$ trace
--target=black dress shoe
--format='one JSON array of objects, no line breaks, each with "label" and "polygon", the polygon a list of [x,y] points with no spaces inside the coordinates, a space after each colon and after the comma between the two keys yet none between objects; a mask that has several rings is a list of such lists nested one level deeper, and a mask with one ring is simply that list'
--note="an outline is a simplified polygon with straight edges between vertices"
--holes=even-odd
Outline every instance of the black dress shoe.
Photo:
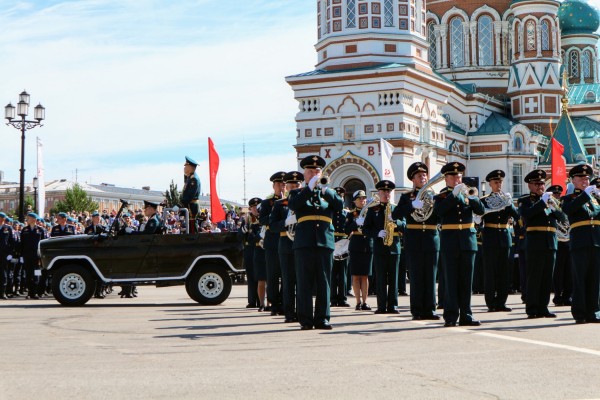
[{"label": "black dress shoe", "polygon": [[408,293],[405,291],[403,291],[399,293],[399,296],[404,296],[402,297],[408,296]]},{"label": "black dress shoe", "polygon": [[247,303],[246,308],[255,308],[254,305],[250,304],[248,304]]},{"label": "black dress shoe", "polygon": [[457,323],[455,322],[447,321],[446,323],[445,321],[444,327],[456,327],[457,325]]},{"label": "black dress shoe", "polygon": [[590,318],[585,320],[587,321],[585,322],[592,323],[600,323],[600,319],[598,318]]},{"label": "black dress shoe", "polygon": [[584,324],[588,322],[584,319],[575,319],[575,323],[578,324]]},{"label": "black dress shoe", "polygon": [[385,314],[386,312],[386,310],[377,309],[374,313],[375,314]]},{"label": "black dress shoe", "polygon": [[364,310],[369,311],[373,309],[366,303],[363,303],[361,307],[361,310]]},{"label": "black dress shoe", "polygon": [[338,303],[338,306],[341,307],[351,307],[349,303],[344,301],[345,302],[342,302]]},{"label": "black dress shoe", "polygon": [[422,320],[424,319],[420,316],[414,316],[413,315],[412,320]]},{"label": "black dress shoe", "polygon": [[315,329],[322,330],[331,330],[334,328],[329,323],[325,323],[323,324],[315,325]]},{"label": "black dress shoe", "polygon": [[284,321],[284,323],[290,323],[297,322],[292,318],[286,318]]},{"label": "black dress shoe", "polygon": [[432,314],[430,315],[426,315],[421,317],[421,319],[426,320],[440,320],[440,316],[436,314]]},{"label": "black dress shoe", "polygon": [[531,319],[535,319],[542,318],[543,316],[535,314],[531,314],[526,318]]},{"label": "black dress shoe", "polygon": [[504,306],[500,307],[499,307],[495,309],[496,311],[503,312],[511,312],[512,310],[512,308]]},{"label": "black dress shoe", "polygon": [[543,315],[544,318],[556,318],[557,316],[556,314],[549,312],[548,312]]},{"label": "black dress shoe", "polygon": [[277,311],[273,309],[272,309],[270,313],[271,316],[275,316],[277,315]]},{"label": "black dress shoe", "polygon": [[481,322],[477,320],[466,320],[468,321],[463,321],[459,322],[459,325],[462,326],[480,326],[481,324]]},{"label": "black dress shoe", "polygon": [[264,309],[264,311],[271,311],[271,306],[265,306]]},{"label": "black dress shoe", "polygon": [[265,311],[265,307],[263,306],[261,306],[258,308],[258,312],[261,312]]},{"label": "black dress shoe", "polygon": [[488,310],[488,312],[496,312],[499,310],[494,307],[489,307]]},{"label": "black dress shoe", "polygon": [[356,311],[361,310],[362,304],[360,303],[358,303],[355,308]]},{"label": "black dress shoe", "polygon": [[390,309],[386,311],[388,312],[386,313],[391,314],[399,314],[400,312],[396,309]]},{"label": "black dress shoe", "polygon": [[310,325],[301,325],[301,330],[311,330],[314,328]]}]

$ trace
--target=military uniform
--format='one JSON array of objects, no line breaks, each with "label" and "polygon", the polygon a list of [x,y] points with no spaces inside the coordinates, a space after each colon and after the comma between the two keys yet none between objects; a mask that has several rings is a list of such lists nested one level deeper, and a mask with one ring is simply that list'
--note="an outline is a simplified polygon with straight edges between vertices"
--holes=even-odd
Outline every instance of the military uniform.
[{"label": "military uniform", "polygon": [[184,175],[184,185],[180,200],[183,207],[189,210],[190,227],[188,227],[189,233],[197,233],[196,220],[199,215],[199,199],[201,191],[201,184],[198,175],[195,171],[198,163],[189,157],[185,156],[186,164],[191,166],[193,169],[193,173],[189,175]]},{"label": "military uniform", "polygon": [[[28,297],[32,299],[39,299],[39,276],[41,276],[41,272],[35,272],[40,270],[40,260],[38,254],[38,245],[41,240],[45,239],[45,233],[43,229],[36,225],[32,226],[28,225],[21,230],[20,249],[20,255],[23,260],[25,275],[27,281]],[[37,215],[34,215],[37,219]]]},{"label": "military uniform", "polygon": [[[444,314],[445,326],[455,326],[458,319],[459,325],[477,325],[481,323],[473,319],[471,308],[472,278],[477,247],[476,238],[476,231],[473,220],[473,214],[482,215],[484,211],[483,206],[478,198],[474,196],[466,198],[462,192],[453,193],[454,188],[446,187],[434,198],[434,212],[441,218],[440,251],[440,257],[443,270],[444,289]],[[444,175],[449,174],[462,174],[465,170],[465,166],[457,162],[451,162],[442,167],[441,171]]]},{"label": "military uniform", "polygon": [[[557,242],[556,230],[558,221],[565,222],[566,218],[565,214],[558,209],[554,210],[548,206],[541,196],[531,193],[518,199],[519,213],[523,220],[526,231],[525,242],[527,264],[526,293],[526,312],[529,318],[555,317],[555,314],[549,312],[548,307],[552,283],[552,274],[556,258]],[[525,177],[525,182],[543,182],[547,176],[544,170],[534,170]],[[547,192],[548,198],[552,195]]]},{"label": "military uniform", "polygon": [[[573,287],[571,313],[577,323],[591,322],[600,323],[600,307],[599,303],[600,291],[600,206],[597,199],[593,194],[598,192],[593,186],[589,186],[583,191],[577,188],[572,195],[563,196],[562,210],[568,215],[570,226],[570,246],[572,266]],[[569,173],[570,177],[577,176],[591,175],[592,167],[584,164],[575,166]]]},{"label": "military uniform", "polygon": [[[279,243],[279,232],[272,232],[269,228],[269,220],[271,212],[276,201],[281,199],[281,196],[275,193],[262,201],[260,208],[259,221],[261,225],[266,227],[265,236],[263,242],[265,257],[267,276],[267,299],[271,306],[271,315],[283,314],[283,306],[281,280],[281,269],[278,251]],[[286,173],[281,171],[271,175],[270,182],[282,182]]]},{"label": "military uniform", "polygon": [[[398,275],[399,261],[401,250],[400,245],[399,232],[402,228],[404,224],[403,220],[393,219],[393,212],[396,206],[395,204],[383,202],[367,210],[363,227],[363,232],[373,240],[373,261],[376,277],[377,309],[374,313],[398,313]],[[386,225],[389,223],[393,224],[393,240],[389,246],[385,245],[382,233],[386,231]],[[390,191],[395,189],[395,183],[384,179],[376,184],[376,189]],[[386,210],[389,206],[389,215],[386,215]]]},{"label": "military uniform", "polygon": [[[435,291],[440,245],[438,226],[439,218],[433,211],[425,221],[416,221],[413,216],[414,208],[413,203],[417,198],[420,188],[402,195],[392,215],[392,219],[406,219],[404,235],[405,250],[402,256],[406,259],[410,280],[410,310],[414,320],[427,319],[440,319],[435,312],[436,306],[436,296]],[[411,165],[406,173],[411,181],[417,172],[429,172],[426,164],[418,162]]]},{"label": "military uniform", "polygon": [[[252,229],[252,225],[258,225],[258,218],[250,214],[249,211],[248,217],[242,220],[237,234],[244,246],[244,250],[243,261],[246,274],[247,287],[248,289],[247,293],[248,303],[247,308],[252,308],[259,307],[260,303],[258,299],[257,286],[257,282],[254,275],[254,253],[256,246],[256,241]],[[258,198],[253,198],[248,201],[250,207],[259,205],[262,200]]]},{"label": "military uniform", "polygon": [[[332,223],[333,214],[343,209],[343,201],[334,190],[316,185],[318,175],[315,175],[306,187],[290,191],[288,204],[290,209],[295,212],[297,223],[293,248],[295,257],[297,281],[297,300],[298,318],[303,330],[307,330],[313,327],[320,329],[331,329],[330,321],[330,280],[333,261],[334,239],[334,231]],[[326,163],[320,156],[306,156],[300,163],[301,168],[308,169],[323,169]],[[313,287],[316,283],[316,296],[314,314],[312,300]]]},{"label": "military uniform", "polygon": [[[512,237],[509,228],[509,220],[518,218],[518,211],[512,203],[512,198],[509,197],[510,203],[494,212],[489,212],[489,206],[498,202],[495,193],[491,194],[480,199],[486,209],[486,213],[483,217],[482,240],[482,249],[484,274],[484,291],[486,304],[489,312],[502,311],[513,311],[506,304],[509,288],[509,270],[514,266],[510,256],[512,244]],[[487,182],[504,179],[505,173],[501,170],[496,170],[489,173],[486,177]]]},{"label": "military uniform", "polygon": [[[555,306],[571,305],[572,280],[571,277],[571,259],[569,247],[569,243],[570,241],[568,233],[563,229],[561,230],[557,230],[557,247],[556,260],[553,275],[553,289],[554,293],[553,302]],[[558,185],[554,185],[547,189],[547,191],[559,196],[562,194],[563,190],[562,186]]]},{"label": "military uniform", "polygon": [[11,262],[15,252],[15,240],[13,230],[11,226],[5,223],[4,221],[7,217],[5,213],[0,213],[0,219],[2,219],[2,223],[0,223],[0,299],[7,299],[6,291],[9,278],[8,276]]},{"label": "military uniform", "polygon": [[[286,225],[286,221],[289,215],[288,198],[284,198],[276,201],[271,212],[269,221],[269,231],[279,235],[278,252],[281,272],[282,286],[282,294],[283,312],[285,316],[285,323],[298,322],[296,308],[296,287],[297,283],[294,257],[293,242],[288,236],[288,228]],[[284,182],[302,182],[303,178],[302,174],[296,171],[292,171],[284,176]]]},{"label": "military uniform", "polygon": [[[347,301],[347,277],[348,261],[347,257],[343,259],[334,259],[331,279],[331,306],[348,307],[350,306]],[[347,240],[347,235],[345,231],[345,224],[348,211],[344,209],[334,214],[333,220],[335,243],[337,243],[341,240]],[[343,199],[345,194],[345,189],[341,187],[334,188],[338,195]]]}]

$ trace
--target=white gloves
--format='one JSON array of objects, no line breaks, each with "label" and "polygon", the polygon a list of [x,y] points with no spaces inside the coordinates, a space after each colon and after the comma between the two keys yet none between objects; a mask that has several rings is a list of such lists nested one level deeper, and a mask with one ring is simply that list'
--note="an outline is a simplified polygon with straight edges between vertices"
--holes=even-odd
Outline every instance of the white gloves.
[{"label": "white gloves", "polygon": [[363,226],[365,219],[364,217],[358,217],[355,221],[358,226]]},{"label": "white gloves", "polygon": [[384,230],[380,230],[378,234],[378,237],[383,239],[384,238],[386,237],[386,231]]},{"label": "white gloves", "polygon": [[452,193],[454,196],[458,196],[462,189],[465,185],[462,183],[454,187]]},{"label": "white gloves", "polygon": [[416,199],[412,201],[412,207],[415,209],[422,209],[423,207],[423,201],[419,200],[420,199]]},{"label": "white gloves", "polygon": [[508,193],[504,193],[507,198],[512,200],[512,196],[511,193],[507,192]]},{"label": "white gloves", "polygon": [[297,219],[295,214],[292,214],[287,217],[285,221],[285,225],[286,227],[297,223]]},{"label": "white gloves", "polygon": [[552,194],[550,192],[546,192],[541,196],[541,200],[545,202],[547,204]]},{"label": "white gloves", "polygon": [[23,265],[24,261],[23,257],[20,257],[19,262],[20,260],[20,264],[21,262]]},{"label": "white gloves", "polygon": [[587,195],[591,196],[592,194],[596,189],[595,185],[591,186],[589,186],[584,189],[586,190],[584,190]]},{"label": "white gloves", "polygon": [[480,215],[474,214],[473,217],[473,221],[474,223],[479,225],[480,223],[481,225],[482,217]]},{"label": "white gloves", "polygon": [[311,189],[309,190],[314,190],[316,186],[320,176],[316,175],[312,177],[308,184],[308,187]]},{"label": "white gloves", "polygon": [[12,255],[8,255],[6,258],[7,261],[13,260],[11,259],[13,258]]},{"label": "white gloves", "polygon": [[323,186],[321,189],[322,196],[323,195],[324,195],[327,189],[327,186]]},{"label": "white gloves", "polygon": [[128,234],[133,232],[133,229],[130,227],[126,227],[125,230],[126,234],[127,232]]}]

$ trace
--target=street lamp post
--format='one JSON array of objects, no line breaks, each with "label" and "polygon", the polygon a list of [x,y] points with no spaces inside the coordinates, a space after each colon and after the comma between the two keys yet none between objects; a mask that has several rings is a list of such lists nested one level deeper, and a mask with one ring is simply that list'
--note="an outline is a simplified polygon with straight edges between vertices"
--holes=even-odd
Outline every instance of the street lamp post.
[{"label": "street lamp post", "polygon": [[36,177],[33,177],[33,181],[34,197],[34,210],[37,214],[38,210],[38,203],[37,194],[39,183],[37,175]]},{"label": "street lamp post", "polygon": [[39,103],[34,109],[34,117],[35,121],[27,120],[26,118],[28,114],[30,95],[24,90],[19,96],[19,101],[17,104],[16,113],[21,119],[15,119],[15,107],[10,102],[5,108],[5,117],[8,121],[7,124],[21,131],[21,157],[20,180],[19,207],[19,221],[24,222],[24,178],[25,170],[24,166],[25,146],[25,132],[38,126],[43,126],[41,122],[45,117],[45,108]]}]

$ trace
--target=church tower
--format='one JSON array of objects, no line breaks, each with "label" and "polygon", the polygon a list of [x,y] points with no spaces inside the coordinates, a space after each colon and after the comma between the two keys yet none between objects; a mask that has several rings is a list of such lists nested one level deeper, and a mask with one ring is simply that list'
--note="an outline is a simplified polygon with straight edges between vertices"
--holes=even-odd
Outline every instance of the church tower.
[{"label": "church tower", "polygon": [[560,54],[561,46],[557,15],[560,3],[554,0],[513,0],[510,6],[510,10],[513,14],[511,43],[512,47],[511,55],[512,59],[507,92],[510,99],[512,116],[535,132],[550,136],[561,115],[561,98],[563,91],[560,80],[561,59]]}]

